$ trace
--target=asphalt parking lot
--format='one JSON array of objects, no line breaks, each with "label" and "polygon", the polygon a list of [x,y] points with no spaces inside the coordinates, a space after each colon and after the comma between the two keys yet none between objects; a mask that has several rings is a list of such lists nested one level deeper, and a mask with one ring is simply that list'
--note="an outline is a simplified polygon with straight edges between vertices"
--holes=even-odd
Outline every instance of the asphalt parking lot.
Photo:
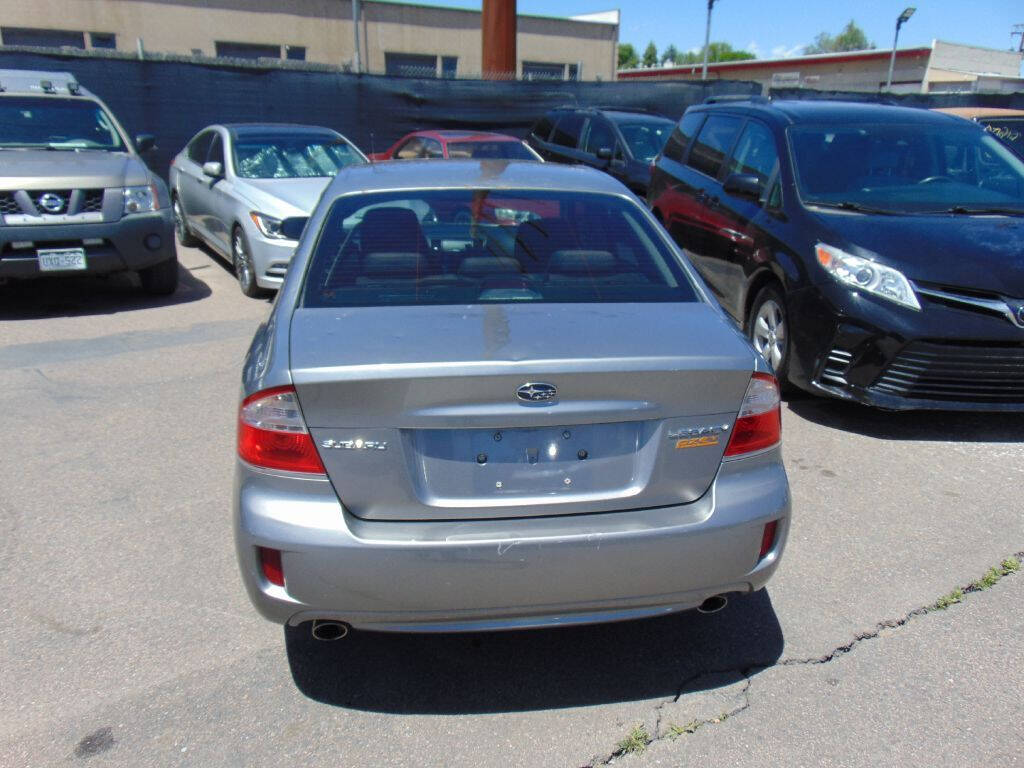
[{"label": "asphalt parking lot", "polygon": [[329,645],[263,621],[248,605],[235,564],[229,515],[240,364],[252,334],[270,304],[243,297],[223,263],[204,250],[178,249],[184,275],[178,294],[160,302],[141,294],[128,276],[0,286],[0,384],[5,398],[0,495],[0,765],[215,766],[305,764],[406,766],[763,765],[1024,765],[1020,703],[1024,677],[1024,572],[1012,573],[941,611],[928,608],[1024,550],[1024,417],[1011,415],[889,414],[801,396],[784,408],[785,455],[793,489],[793,528],[781,569],[766,591],[732,601],[726,610],[606,626],[471,636],[357,636]]}]

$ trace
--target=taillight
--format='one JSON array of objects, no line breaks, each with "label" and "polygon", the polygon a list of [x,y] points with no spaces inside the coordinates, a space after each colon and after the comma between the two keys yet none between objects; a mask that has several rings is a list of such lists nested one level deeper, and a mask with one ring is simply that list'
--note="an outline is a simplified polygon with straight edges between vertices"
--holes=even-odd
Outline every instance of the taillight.
[{"label": "taillight", "polygon": [[752,376],[745,394],[725,455],[732,456],[748,453],[770,447],[778,443],[781,438],[781,401],[778,383],[775,377],[769,374],[755,372]]},{"label": "taillight", "polygon": [[246,398],[240,405],[238,427],[238,454],[245,461],[259,467],[305,473],[325,474],[325,470],[314,443],[303,420],[294,389],[290,385],[258,392]]}]

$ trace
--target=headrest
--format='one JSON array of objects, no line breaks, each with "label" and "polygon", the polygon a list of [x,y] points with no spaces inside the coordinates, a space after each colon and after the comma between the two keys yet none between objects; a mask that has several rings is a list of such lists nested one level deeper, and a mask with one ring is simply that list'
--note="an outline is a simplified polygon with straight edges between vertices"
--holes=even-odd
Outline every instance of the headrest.
[{"label": "headrest", "polygon": [[422,275],[425,269],[424,259],[417,253],[403,252],[378,252],[368,254],[365,258],[361,275],[367,277],[404,278],[415,278]]},{"label": "headrest", "polygon": [[459,264],[458,275],[473,277],[507,274],[518,274],[522,271],[521,266],[517,260],[508,256],[500,257],[483,256],[485,257],[467,257]]},{"label": "headrest", "polygon": [[549,273],[581,275],[607,274],[616,270],[616,260],[611,252],[596,250],[578,250],[557,250],[552,255],[549,269]]}]

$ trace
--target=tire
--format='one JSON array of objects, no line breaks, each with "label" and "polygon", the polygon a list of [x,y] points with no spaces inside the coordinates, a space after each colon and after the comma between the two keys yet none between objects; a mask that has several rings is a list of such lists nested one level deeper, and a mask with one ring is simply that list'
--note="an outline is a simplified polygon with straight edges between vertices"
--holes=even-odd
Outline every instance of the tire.
[{"label": "tire", "polygon": [[184,247],[193,247],[199,245],[199,239],[191,233],[180,202],[177,196],[174,196],[172,202],[176,238],[178,243]]},{"label": "tire", "polygon": [[785,300],[781,289],[773,284],[764,287],[755,296],[747,321],[747,335],[754,347],[768,362],[773,368],[781,386],[786,387],[788,383],[788,368],[790,357],[790,333]]},{"label": "tire", "polygon": [[250,298],[259,298],[265,295],[265,291],[257,285],[255,272],[247,239],[240,226],[236,225],[232,232],[231,248],[232,264],[242,293]]},{"label": "tire", "polygon": [[178,261],[176,255],[171,258],[150,267],[139,270],[138,272],[142,287],[145,292],[152,295],[169,295],[174,293],[178,286]]}]

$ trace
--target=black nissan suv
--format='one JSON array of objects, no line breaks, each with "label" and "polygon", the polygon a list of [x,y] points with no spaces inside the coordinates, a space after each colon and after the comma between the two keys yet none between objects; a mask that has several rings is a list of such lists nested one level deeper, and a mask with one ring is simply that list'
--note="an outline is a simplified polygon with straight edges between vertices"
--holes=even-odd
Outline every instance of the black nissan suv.
[{"label": "black nissan suv", "polygon": [[698,269],[727,312],[735,318],[783,380],[802,389],[890,409],[1024,410],[1024,161],[977,124],[927,110],[877,104],[770,100],[700,104],[684,114],[655,163],[647,199],[650,207]]},{"label": "black nissan suv", "polygon": [[549,112],[533,126],[525,141],[547,161],[590,166],[606,172],[616,178],[643,199],[650,176],[650,164],[661,149],[674,126],[674,122],[663,116],[644,111],[621,108],[560,108]]}]

